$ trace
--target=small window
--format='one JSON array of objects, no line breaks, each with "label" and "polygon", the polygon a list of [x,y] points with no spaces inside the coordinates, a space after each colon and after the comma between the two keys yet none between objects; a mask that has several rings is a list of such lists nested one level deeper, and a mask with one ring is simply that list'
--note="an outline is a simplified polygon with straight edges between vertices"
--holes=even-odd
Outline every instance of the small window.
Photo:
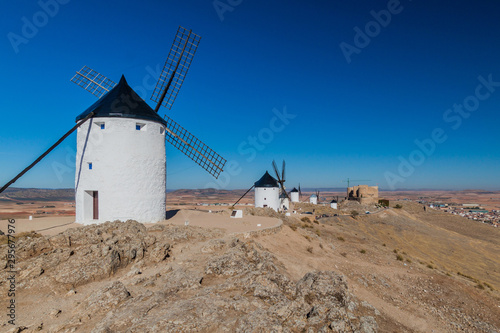
[{"label": "small window", "polygon": [[102,130],[106,129],[105,128],[105,124],[104,123],[100,124],[101,131]]},{"label": "small window", "polygon": [[141,130],[145,130],[145,124],[143,123],[136,123],[136,130],[141,131]]},{"label": "small window", "polygon": [[160,134],[163,135],[164,133],[164,129],[161,125],[160,127]]},{"label": "small window", "polygon": [[105,123],[103,122],[96,122],[98,121],[94,122],[95,125],[102,130],[106,129],[105,128]]},{"label": "small window", "polygon": [[88,163],[89,169],[89,170],[93,170],[92,169],[93,166],[91,162]]},{"label": "small window", "polygon": [[266,198],[263,199],[266,200]]}]

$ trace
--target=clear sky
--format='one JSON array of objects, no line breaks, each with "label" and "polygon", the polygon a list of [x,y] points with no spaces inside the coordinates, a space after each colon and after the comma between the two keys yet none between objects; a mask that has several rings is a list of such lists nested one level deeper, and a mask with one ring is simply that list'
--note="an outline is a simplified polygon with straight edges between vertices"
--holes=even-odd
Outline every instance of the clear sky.
[{"label": "clear sky", "polygon": [[[6,183],[74,125],[75,117],[95,101],[95,97],[69,81],[75,71],[86,65],[117,81],[123,73],[130,84],[149,104],[157,70],[164,62],[178,26],[183,25],[203,37],[185,82],[171,111],[162,110],[231,162],[230,167],[216,183],[209,174],[167,143],[167,185],[169,189],[214,187],[230,189],[248,188],[267,170],[271,171],[271,161],[287,161],[287,187],[342,187],[342,179],[367,179],[383,188],[480,189],[500,189],[500,42],[500,6],[497,1],[471,1],[435,2],[419,0],[383,1],[354,0],[350,1],[330,0],[302,1],[223,0],[115,1],[48,0],[34,1],[19,0],[2,2],[0,14],[0,113],[0,185]],[[67,188],[74,186],[75,133],[13,186],[21,187]]]}]

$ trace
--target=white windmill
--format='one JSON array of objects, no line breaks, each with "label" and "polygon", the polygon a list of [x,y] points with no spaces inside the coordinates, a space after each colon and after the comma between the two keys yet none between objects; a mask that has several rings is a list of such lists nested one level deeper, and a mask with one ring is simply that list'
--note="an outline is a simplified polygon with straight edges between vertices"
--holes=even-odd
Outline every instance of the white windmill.
[{"label": "white windmill", "polygon": [[330,207],[333,209],[338,209],[338,197],[335,199],[336,198],[332,199],[332,201],[330,203]]},{"label": "white windmill", "polygon": [[273,161],[273,167],[277,177],[277,179],[273,178],[266,170],[265,174],[234,203],[233,207],[237,205],[254,187],[255,189],[255,207],[259,207],[263,208],[268,207],[272,208],[276,211],[285,210],[289,210],[290,200],[284,186],[285,178],[285,161],[283,161],[283,167],[281,177],[275,161]]},{"label": "white windmill", "polygon": [[31,164],[4,186],[0,189],[0,193],[28,171],[77,129],[76,190],[76,222],[87,224],[107,221],[132,219],[142,222],[156,222],[165,219],[166,191],[166,174],[165,139],[201,166],[217,179],[227,161],[166,115],[162,119],[157,112],[162,105],[170,109],[184,80],[201,38],[190,30],[179,27],[166,62],[151,99],[157,103],[154,110],[131,89],[123,76],[118,84],[85,66],[71,80],[100,99],[76,118],[77,124]]},{"label": "white windmill", "polygon": [[280,188],[277,180],[274,178],[266,171],[266,172],[258,181],[254,183],[255,191],[255,207],[261,207],[263,208],[268,207],[278,211],[280,207]]},{"label": "white windmill", "polygon": [[299,199],[299,192],[295,187],[291,190],[290,194],[291,202],[294,203],[301,201]]},{"label": "white windmill", "polygon": [[319,191],[316,191],[316,193],[310,196],[309,201],[312,204],[316,204],[314,205],[318,204],[319,198]]}]

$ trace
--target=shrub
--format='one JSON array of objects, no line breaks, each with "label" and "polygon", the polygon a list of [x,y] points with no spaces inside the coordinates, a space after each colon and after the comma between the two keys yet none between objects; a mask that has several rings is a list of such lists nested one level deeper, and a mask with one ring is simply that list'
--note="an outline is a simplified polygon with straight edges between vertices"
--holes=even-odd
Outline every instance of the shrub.
[{"label": "shrub", "polygon": [[384,243],[383,242],[382,246],[386,247],[386,244]]},{"label": "shrub", "polygon": [[341,236],[340,236],[336,238],[340,241],[345,241],[345,239]]},{"label": "shrub", "polygon": [[403,261],[403,257],[402,256],[398,254],[396,257],[397,260],[399,261]]},{"label": "shrub", "polygon": [[397,251],[399,250],[395,249],[392,251],[397,254],[399,252]]},{"label": "shrub", "polygon": [[355,210],[352,210],[351,212],[351,216],[354,218],[356,218],[359,214],[359,212]]},{"label": "shrub", "polygon": [[303,236],[309,241],[311,241],[311,237],[307,235]]},{"label": "shrub", "polygon": [[313,222],[317,224],[319,224],[319,221],[315,219]]},{"label": "shrub", "polygon": [[291,225],[290,228],[294,231],[298,230],[297,229],[297,226],[295,225]]},{"label": "shrub", "polygon": [[435,269],[434,268],[431,264],[428,264],[427,267],[431,269]]},{"label": "shrub", "polygon": [[303,223],[304,222],[310,223],[311,222],[309,218],[307,217],[303,217],[300,219]]},{"label": "shrub", "polygon": [[402,207],[402,205],[400,204],[396,204],[395,207],[397,209],[401,209]]},{"label": "shrub", "polygon": [[365,254],[366,252],[366,250],[365,249],[361,249],[360,252],[360,253]]},{"label": "shrub", "polygon": [[312,246],[308,246],[310,247],[307,247],[307,251],[310,253],[314,252],[313,251],[313,247]]},{"label": "shrub", "polygon": [[324,249],[324,247],[321,242],[319,245],[321,249]]},{"label": "shrub", "polygon": [[317,236],[321,236],[321,234],[320,230],[315,230],[315,232]]}]

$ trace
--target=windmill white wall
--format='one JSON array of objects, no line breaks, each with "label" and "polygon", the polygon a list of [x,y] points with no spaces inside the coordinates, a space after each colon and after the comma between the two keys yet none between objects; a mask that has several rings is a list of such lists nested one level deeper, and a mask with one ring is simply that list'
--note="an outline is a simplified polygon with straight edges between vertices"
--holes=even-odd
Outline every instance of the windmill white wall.
[{"label": "windmill white wall", "polygon": [[285,195],[281,195],[280,200],[280,210],[284,211],[285,209],[288,210],[290,209],[290,201]]},{"label": "windmill white wall", "polygon": [[331,208],[336,209],[337,209],[337,202],[333,202],[333,200],[330,204]]},{"label": "windmill white wall", "polygon": [[318,199],[316,195],[314,194],[310,196],[309,201],[312,204],[317,204],[317,199]]},{"label": "windmill white wall", "polygon": [[255,207],[268,207],[278,211],[280,204],[279,192],[279,187],[255,187]]},{"label": "windmill white wall", "polygon": [[[124,221],[131,219],[141,222],[157,222],[165,219],[166,203],[166,167],[165,144],[165,127],[160,123],[141,119],[106,117],[91,118],[78,129],[75,184],[76,196],[76,222],[84,224],[99,223],[116,220]],[[94,211],[93,194],[96,190],[98,194],[98,219],[94,219]]]},{"label": "windmill white wall", "polygon": [[290,195],[291,202],[299,202],[299,192],[291,192]]}]

